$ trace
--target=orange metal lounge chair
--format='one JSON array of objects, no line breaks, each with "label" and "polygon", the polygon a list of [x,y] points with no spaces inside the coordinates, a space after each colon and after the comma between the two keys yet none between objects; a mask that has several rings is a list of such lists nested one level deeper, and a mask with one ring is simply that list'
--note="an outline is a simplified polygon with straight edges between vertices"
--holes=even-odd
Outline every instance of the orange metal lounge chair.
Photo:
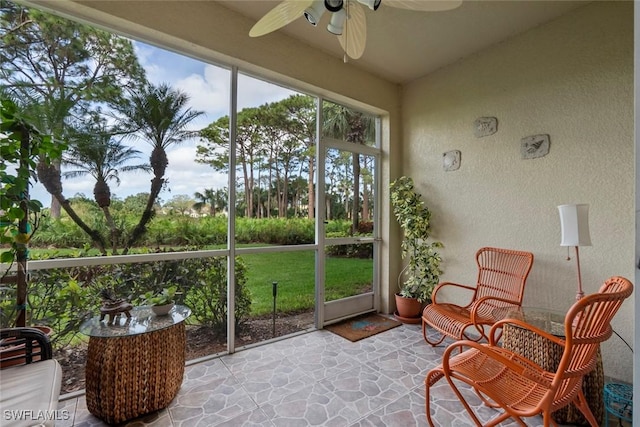
[{"label": "orange metal lounge chair", "polygon": [[[496,323],[489,332],[489,343],[479,343],[467,340],[455,342],[445,350],[442,364],[428,372],[425,380],[426,390],[426,414],[429,424],[433,426],[430,409],[430,387],[442,377],[446,379],[477,426],[494,426],[511,417],[520,425],[526,426],[521,418],[542,415],[544,426],[557,425],[551,416],[553,412],[571,403],[575,404],[592,426],[598,426],[595,418],[588,406],[582,390],[583,377],[595,367],[597,351],[600,343],[608,339],[612,333],[610,322],[625,299],[631,295],[634,286],[626,278],[612,277],[605,282],[598,292],[578,300],[568,311],[564,319],[565,339],[556,337],[519,320],[505,319]],[[498,345],[496,337],[503,325],[508,323],[527,329],[538,335],[554,342],[562,347],[562,356],[556,372],[545,371],[538,365],[516,353],[505,349]],[[455,384],[459,380],[471,386],[486,405],[505,411],[483,425]]]},{"label": "orange metal lounge chair", "polygon": [[[521,306],[526,282],[533,263],[534,256],[531,252],[485,247],[478,250],[476,254],[476,262],[478,266],[477,282],[476,287],[449,282],[443,282],[436,287],[432,295],[432,303],[424,308],[422,316],[422,328],[424,339],[433,346],[440,344],[447,335],[457,340],[466,339],[477,341],[487,337],[483,325],[492,325],[503,317],[499,314],[506,312],[496,309],[517,306]],[[444,288],[460,288],[472,293],[470,304],[463,306],[440,301],[439,295]],[[427,335],[427,325],[441,333],[440,338],[434,341],[430,340]],[[470,331],[479,334],[471,336],[467,335]]]}]

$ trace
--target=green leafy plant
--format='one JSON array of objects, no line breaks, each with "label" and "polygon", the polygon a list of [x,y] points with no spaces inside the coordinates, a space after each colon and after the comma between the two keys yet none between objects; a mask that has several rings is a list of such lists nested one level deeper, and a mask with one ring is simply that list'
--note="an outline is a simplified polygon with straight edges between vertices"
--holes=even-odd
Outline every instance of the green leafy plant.
[{"label": "green leafy plant", "polygon": [[[403,176],[391,183],[390,188],[390,196],[394,214],[403,231],[403,239],[401,243],[401,255],[403,259],[408,257],[408,261],[398,278],[399,294],[404,297],[415,298],[420,302],[430,301],[433,290],[438,283],[442,270],[440,269],[441,257],[437,249],[443,247],[442,243],[438,241],[428,242],[431,232],[431,227],[430,223],[431,213],[421,198],[421,194],[417,193],[412,178]],[[406,280],[401,280],[406,274]]]},{"label": "green leafy plant", "polygon": [[0,277],[3,282],[9,273],[14,262],[18,265],[15,276],[16,289],[17,326],[26,326],[28,244],[38,227],[43,205],[40,201],[30,198],[29,190],[37,174],[38,164],[49,164],[54,160],[59,159],[65,146],[54,142],[50,136],[41,134],[32,124],[31,120],[22,114],[16,103],[11,100],[2,98],[0,102],[0,243],[9,248],[0,254],[0,262],[8,265]]},{"label": "green leafy plant", "polygon": [[[225,333],[227,328],[227,272],[226,257],[217,257],[206,260],[198,272],[197,279],[193,280],[192,285],[185,297],[185,304],[193,310],[192,314],[199,324],[209,327],[220,333]],[[235,267],[235,311],[236,331],[240,330],[249,317],[251,310],[251,294],[247,286],[247,267],[241,258],[237,257]]]},{"label": "green leafy plant", "polygon": [[158,293],[153,293],[151,290],[140,296],[144,299],[144,303],[150,305],[163,305],[170,304],[175,302],[175,296],[177,292],[177,286],[169,286],[171,287],[164,288]]}]

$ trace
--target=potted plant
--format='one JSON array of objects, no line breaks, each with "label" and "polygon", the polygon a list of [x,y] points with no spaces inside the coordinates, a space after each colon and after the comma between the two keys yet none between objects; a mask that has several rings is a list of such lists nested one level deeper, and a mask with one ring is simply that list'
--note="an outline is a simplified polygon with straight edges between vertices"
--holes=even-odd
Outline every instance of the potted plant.
[{"label": "potted plant", "polygon": [[428,241],[431,232],[430,219],[432,214],[421,198],[421,194],[416,192],[412,178],[404,176],[392,182],[390,186],[390,195],[393,212],[403,231],[403,239],[401,243],[401,257],[409,260],[398,277],[399,290],[396,294],[397,317],[408,322],[419,322],[421,310],[424,303],[430,302],[433,290],[438,283],[442,270],[440,269],[441,257],[437,250],[444,245],[438,241]]},{"label": "potted plant", "polygon": [[151,306],[153,313],[159,316],[168,314],[175,304],[175,296],[177,292],[177,286],[170,286],[161,290],[160,292],[156,293],[149,291],[140,296],[144,299],[144,303]]}]

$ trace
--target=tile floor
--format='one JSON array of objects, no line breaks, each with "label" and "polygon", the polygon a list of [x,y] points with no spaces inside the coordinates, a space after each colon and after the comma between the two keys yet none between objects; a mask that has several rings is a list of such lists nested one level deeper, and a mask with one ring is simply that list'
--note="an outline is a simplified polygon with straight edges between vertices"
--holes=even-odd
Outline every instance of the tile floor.
[{"label": "tile floor", "polygon": [[[434,348],[424,342],[419,325],[404,325],[354,343],[325,330],[309,332],[186,367],[184,381],[178,395],[166,410],[129,422],[126,426],[183,427],[232,426],[396,426],[400,427],[426,426],[423,380],[428,370],[438,364],[444,347]],[[434,421],[443,426],[473,426],[445,381],[441,381],[432,391],[436,399]],[[87,411],[84,396],[61,401],[59,409],[68,415],[68,420],[58,421],[56,426],[102,426],[106,425]],[[483,406],[479,412],[483,419],[490,419],[495,412]],[[540,417],[527,420],[529,426],[542,426]]]}]

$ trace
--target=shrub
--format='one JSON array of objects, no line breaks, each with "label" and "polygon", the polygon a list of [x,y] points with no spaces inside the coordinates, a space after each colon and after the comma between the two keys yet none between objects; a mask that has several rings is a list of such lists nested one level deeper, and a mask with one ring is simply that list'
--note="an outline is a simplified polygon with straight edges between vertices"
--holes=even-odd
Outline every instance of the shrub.
[{"label": "shrub", "polygon": [[296,218],[270,218],[266,219],[246,218],[238,218],[236,225],[236,240],[240,243],[259,243],[279,245],[288,245],[313,243],[315,238],[315,225],[313,220]]},{"label": "shrub", "polygon": [[[176,302],[185,304],[192,309],[192,318],[201,324],[221,330],[226,330],[227,297],[226,286],[227,266],[226,257],[209,258],[63,268],[32,271],[28,290],[29,324],[47,325],[54,329],[52,341],[57,348],[72,343],[78,333],[81,323],[92,316],[98,315],[101,304],[100,289],[112,289],[115,296],[126,299],[136,305],[144,304],[141,296],[147,292],[155,293],[171,285],[176,285],[180,294],[176,294]],[[246,284],[246,267],[240,258],[236,260],[235,309],[237,327],[241,326],[249,317],[251,305],[251,296]],[[15,318],[15,294],[3,288],[0,294],[0,326],[8,327]]]},{"label": "shrub", "polygon": [[[210,327],[221,333],[227,330],[227,265],[225,257],[217,257],[206,260],[209,265],[190,289],[185,298],[185,302],[192,310],[193,316],[199,324]],[[236,328],[240,329],[249,316],[251,308],[251,296],[246,284],[246,265],[237,257],[235,275],[235,310]]]}]

